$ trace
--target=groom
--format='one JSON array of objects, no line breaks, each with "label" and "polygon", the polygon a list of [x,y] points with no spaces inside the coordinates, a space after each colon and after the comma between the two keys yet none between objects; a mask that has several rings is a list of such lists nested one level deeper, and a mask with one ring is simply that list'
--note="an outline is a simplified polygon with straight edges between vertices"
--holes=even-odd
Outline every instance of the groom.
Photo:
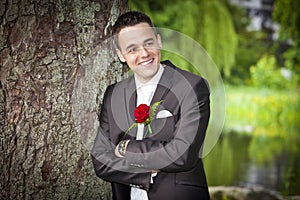
[{"label": "groom", "polygon": [[[183,200],[205,200],[210,199],[201,154],[202,147],[210,115],[209,97],[210,93],[206,80],[191,73],[181,70],[168,61],[161,62],[161,54],[162,42],[160,36],[156,31],[149,17],[141,12],[130,11],[120,16],[113,27],[115,38],[117,55],[122,62],[126,62],[133,73],[131,77],[109,86],[104,95],[100,116],[100,127],[91,152],[94,168],[97,176],[106,181],[110,182],[112,187],[113,199],[120,200]],[[129,130],[130,126],[135,127]]]}]

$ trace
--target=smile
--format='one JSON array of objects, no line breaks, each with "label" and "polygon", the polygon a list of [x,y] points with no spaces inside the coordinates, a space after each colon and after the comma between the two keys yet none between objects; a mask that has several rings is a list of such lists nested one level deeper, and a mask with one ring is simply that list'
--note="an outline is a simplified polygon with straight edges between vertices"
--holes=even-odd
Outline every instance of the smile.
[{"label": "smile", "polygon": [[140,65],[147,65],[153,62],[154,59],[151,59],[140,63]]}]

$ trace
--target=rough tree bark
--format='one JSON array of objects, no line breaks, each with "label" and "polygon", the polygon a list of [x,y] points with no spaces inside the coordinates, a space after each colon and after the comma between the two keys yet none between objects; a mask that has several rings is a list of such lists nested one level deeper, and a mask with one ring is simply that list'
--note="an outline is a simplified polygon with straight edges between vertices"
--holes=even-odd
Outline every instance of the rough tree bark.
[{"label": "rough tree bark", "polygon": [[117,60],[111,51],[103,49],[103,42],[108,38],[111,31],[111,25],[118,15],[127,10],[127,0],[0,0],[0,94],[0,154],[0,199],[111,199],[108,184],[97,178],[93,170],[88,149],[90,140],[94,136],[97,129],[97,114],[105,87],[112,82],[119,80],[126,75],[126,71]]}]

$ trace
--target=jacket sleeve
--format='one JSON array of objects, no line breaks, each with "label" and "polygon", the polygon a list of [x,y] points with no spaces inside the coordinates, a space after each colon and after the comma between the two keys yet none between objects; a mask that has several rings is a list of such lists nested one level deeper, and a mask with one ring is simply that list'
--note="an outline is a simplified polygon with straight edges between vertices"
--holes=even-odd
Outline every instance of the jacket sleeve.
[{"label": "jacket sleeve", "polygon": [[[180,101],[180,118],[175,125],[174,138],[167,143],[156,140],[152,140],[130,141],[127,147],[126,156],[126,160],[130,163],[134,163],[142,168],[151,169],[159,169],[166,172],[174,172],[187,171],[194,167],[199,157],[199,153],[204,140],[210,114],[209,88],[205,80],[202,79],[193,86],[191,90],[185,92],[185,93]],[[158,134],[164,134],[163,132]]]},{"label": "jacket sleeve", "polygon": [[112,143],[110,135],[114,133],[110,133],[109,124],[110,123],[108,115],[108,111],[111,94],[113,87],[109,87],[106,91],[104,96],[104,100],[101,109],[100,115],[99,117],[100,121],[100,125],[99,130],[91,150],[91,155],[94,168],[97,176],[105,181],[114,182],[134,187],[142,188],[148,190],[150,182],[151,172],[150,170],[143,169],[130,167],[126,159],[115,157],[114,150],[116,145]]}]

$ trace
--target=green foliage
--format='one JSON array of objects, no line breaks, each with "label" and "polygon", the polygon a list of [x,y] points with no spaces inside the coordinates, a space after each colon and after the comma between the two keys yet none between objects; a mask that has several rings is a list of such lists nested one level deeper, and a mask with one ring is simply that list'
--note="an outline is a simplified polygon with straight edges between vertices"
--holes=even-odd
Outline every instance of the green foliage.
[{"label": "green foliage", "polygon": [[[245,9],[231,5],[228,0],[192,0],[188,1],[174,0],[159,1],[151,0],[146,1],[130,0],[129,5],[132,10],[139,10],[149,14],[157,27],[164,27],[178,31],[189,36],[201,44],[211,57],[221,72],[225,81],[232,84],[246,84],[253,83],[258,86],[265,86],[275,88],[288,88],[295,84],[296,77],[289,81],[286,81],[276,66],[278,61],[285,60],[279,64],[292,71],[294,76],[298,73],[298,82],[300,79],[300,50],[299,46],[300,42],[300,14],[297,10],[300,5],[300,1],[288,0],[276,0],[274,8],[273,19],[278,22],[281,28],[280,37],[285,42],[289,41],[290,46],[287,51],[282,54],[282,50],[279,42],[270,40],[266,32],[262,31],[250,31],[246,29],[250,22]],[[166,59],[170,59],[181,68],[197,73],[189,63],[179,56],[173,55],[169,52],[163,52],[162,58]],[[269,59],[263,58],[263,56],[266,52],[270,55],[276,55],[276,63],[271,63],[274,67],[267,66],[265,70],[261,62],[273,62]],[[192,55],[190,48],[184,41],[175,41],[184,52],[188,52]],[[199,59],[196,54],[193,59]],[[263,77],[258,77],[261,71]],[[251,74],[249,67],[253,68]]]},{"label": "green foliage", "polygon": [[285,63],[284,64],[286,68],[295,72],[295,74],[298,74],[298,76],[294,78],[297,80],[295,80],[297,85],[300,85],[299,80],[300,82],[300,50],[300,46],[298,47],[297,47],[294,45],[286,51],[283,55],[284,59],[285,59]]},{"label": "green foliage", "polygon": [[[277,67],[276,60],[274,56],[273,56],[268,55],[263,57],[258,61],[256,65],[250,67],[251,79],[254,86],[260,87],[264,87],[276,89],[288,89],[296,86],[296,80],[293,75],[291,70],[285,69],[280,69]],[[285,78],[283,74],[285,72],[289,73],[288,74],[287,78],[286,76]]]},{"label": "green foliage", "polygon": [[251,18],[247,17],[246,9],[234,6],[228,6],[228,7],[232,16],[233,22],[234,22],[234,26],[238,36],[238,45],[237,50],[235,54],[236,58],[235,66],[232,68],[230,77],[225,79],[227,83],[238,85],[244,85],[249,83],[250,75],[249,71],[251,66],[256,64],[257,61],[261,58],[264,53],[268,52],[268,54],[275,54],[276,48],[276,43],[273,42],[267,39],[268,38],[267,34],[262,31],[251,31],[247,28],[250,24],[250,19]]},{"label": "green foliage", "polygon": [[[148,14],[153,20],[156,27],[164,27],[176,30],[185,34],[196,40],[203,46],[219,68],[228,78],[235,63],[235,56],[237,49],[238,40],[231,14],[229,11],[227,0],[216,0],[212,1],[200,0],[183,1],[179,0],[171,1],[170,0],[164,1],[146,1],[130,0],[129,5],[132,10],[139,10]],[[183,49],[188,51],[189,47],[184,42],[176,41]]]},{"label": "green foliage", "polygon": [[205,1],[205,6],[207,11],[204,17],[203,29],[206,33],[201,34],[199,39],[202,43],[215,62],[223,71],[225,76],[229,78],[231,69],[235,63],[235,56],[237,45],[237,36],[235,32],[231,16],[227,8],[219,1]]},{"label": "green foliage", "polygon": [[279,22],[280,26],[280,35],[283,40],[286,40],[291,39],[296,43],[297,43],[299,47],[300,43],[300,14],[299,10],[300,6],[300,1],[298,0],[276,0],[275,3],[273,15],[273,19],[278,22]]},{"label": "green foliage", "polygon": [[279,23],[280,27],[280,33],[279,31],[280,40],[290,44],[290,47],[283,55],[286,61],[285,66],[295,71],[300,74],[300,27],[300,14],[299,10],[300,6],[300,0],[276,0],[275,3],[273,15],[273,19]]},{"label": "green foliage", "polygon": [[226,108],[227,112],[225,126],[225,130],[237,130],[240,132],[247,131],[253,135],[271,137],[288,137],[297,136],[299,131],[300,101],[300,96],[297,92],[297,90],[274,90],[269,88],[259,89],[251,87],[237,87],[227,86],[226,91],[227,95],[226,100]]},{"label": "green foliage", "polygon": [[275,54],[276,48],[275,44],[271,42],[265,41],[265,35],[259,32],[255,31],[245,32],[239,33],[239,43],[238,50],[236,53],[236,62],[235,66],[232,70],[232,76],[228,79],[226,79],[228,83],[239,85],[245,85],[249,84],[250,74],[250,67],[256,64],[258,60],[260,60],[267,51],[269,55]]}]

